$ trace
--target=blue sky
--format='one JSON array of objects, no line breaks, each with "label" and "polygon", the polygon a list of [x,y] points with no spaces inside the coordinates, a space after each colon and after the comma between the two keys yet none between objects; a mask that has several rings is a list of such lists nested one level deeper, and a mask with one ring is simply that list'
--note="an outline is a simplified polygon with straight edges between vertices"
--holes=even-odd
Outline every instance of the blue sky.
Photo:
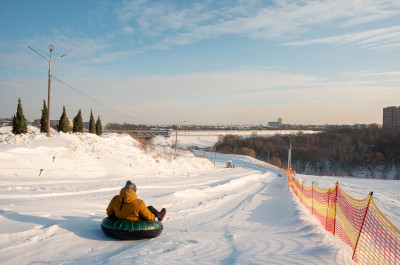
[{"label": "blue sky", "polygon": [[30,120],[40,118],[43,99],[47,99],[47,85],[48,63],[28,48],[30,46],[45,56],[49,56],[49,44],[54,45],[52,59],[67,53],[66,57],[52,63],[52,75],[62,82],[52,79],[51,119],[59,119],[64,104],[71,120],[81,108],[84,118],[89,119],[90,109],[101,118],[103,123],[118,122],[149,124],[175,124],[186,120],[188,124],[262,124],[282,118],[284,123],[299,124],[326,124],[382,123],[382,107],[400,106],[400,0],[350,0],[202,1],[92,1],[40,1],[0,1],[0,117],[10,118],[16,111],[18,98],[21,98],[25,116]]}]

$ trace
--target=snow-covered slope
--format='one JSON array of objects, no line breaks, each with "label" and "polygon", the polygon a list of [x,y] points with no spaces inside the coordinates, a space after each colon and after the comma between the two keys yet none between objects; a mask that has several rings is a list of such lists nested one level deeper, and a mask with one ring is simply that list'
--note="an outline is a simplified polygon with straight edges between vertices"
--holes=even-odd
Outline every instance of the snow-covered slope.
[{"label": "snow-covered slope", "polygon": [[[28,134],[15,136],[9,133],[0,135],[0,264],[211,264],[353,264],[350,248],[325,231],[314,217],[305,211],[288,189],[286,178],[278,176],[281,172],[249,157],[217,154],[216,168],[213,163],[214,153],[198,152],[208,157],[197,157],[190,152],[180,150],[177,159],[173,159],[175,150],[158,146],[144,146],[128,136],[114,134],[99,136],[88,134],[72,134],[54,133],[50,139],[36,131]],[[108,203],[129,178],[137,184],[139,198],[159,209],[167,208],[163,234],[151,240],[121,241],[106,237],[99,226]],[[351,183],[349,192],[361,190],[363,186]],[[232,159],[236,168],[225,168],[225,162]],[[398,204],[394,195],[391,200]],[[386,204],[386,198],[380,202]]]}]

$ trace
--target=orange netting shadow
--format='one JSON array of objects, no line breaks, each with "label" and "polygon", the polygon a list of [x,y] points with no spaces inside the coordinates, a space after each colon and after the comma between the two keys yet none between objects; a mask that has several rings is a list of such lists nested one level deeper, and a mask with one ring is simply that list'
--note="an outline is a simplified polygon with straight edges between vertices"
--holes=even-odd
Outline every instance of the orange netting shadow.
[{"label": "orange netting shadow", "polygon": [[360,200],[351,197],[336,183],[335,187],[328,189],[321,189],[313,184],[309,187],[299,183],[299,181],[291,171],[287,169],[288,184],[295,195],[299,198],[301,203],[312,212],[313,215],[319,220],[326,230],[338,237],[353,249],[353,259],[360,264],[387,264],[400,265],[400,232],[382,213],[376,205],[372,197],[372,191],[367,198]]}]

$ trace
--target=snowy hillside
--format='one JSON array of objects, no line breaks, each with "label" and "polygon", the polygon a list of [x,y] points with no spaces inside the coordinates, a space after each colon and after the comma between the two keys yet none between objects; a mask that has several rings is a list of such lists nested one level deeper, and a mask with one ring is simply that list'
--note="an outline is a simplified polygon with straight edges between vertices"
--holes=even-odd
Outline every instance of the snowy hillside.
[{"label": "snowy hillside", "polygon": [[[324,230],[316,219],[307,212],[288,189],[286,179],[279,170],[267,166],[263,162],[247,157],[217,154],[216,168],[213,163],[214,153],[205,153],[208,158],[197,157],[190,152],[179,150],[178,157],[174,159],[174,150],[160,146],[144,146],[128,136],[115,134],[103,135],[53,133],[51,138],[32,130],[29,134],[15,136],[2,128],[0,138],[0,264],[210,264],[354,264],[351,259],[352,249]],[[111,198],[115,196],[128,178],[137,184],[139,198],[159,209],[166,207],[167,215],[163,222],[164,230],[160,236],[150,240],[122,241],[107,237],[101,230],[100,223],[105,216],[105,210]],[[400,189],[398,182],[362,180],[359,186],[357,180],[339,179],[347,192],[365,197],[373,187],[385,214],[393,210],[390,217],[400,221],[398,207],[400,199],[397,194]],[[314,177],[323,185],[332,185],[336,179]],[[224,168],[227,160],[232,160],[236,168]]]}]

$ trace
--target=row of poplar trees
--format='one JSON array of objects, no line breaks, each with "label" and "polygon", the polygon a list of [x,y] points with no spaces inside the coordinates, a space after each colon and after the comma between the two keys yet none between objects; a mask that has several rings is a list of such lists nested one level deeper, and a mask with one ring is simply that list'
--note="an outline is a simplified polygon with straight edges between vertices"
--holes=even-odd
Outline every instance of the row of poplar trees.
[{"label": "row of poplar trees", "polygon": [[[13,133],[16,134],[27,133],[27,123],[23,113],[23,111],[20,98],[18,101],[17,113],[13,117]],[[96,123],[91,109],[89,127],[89,133],[100,135],[102,134],[102,124],[99,115]],[[60,118],[58,126],[58,131],[63,131],[61,132],[67,133],[71,131],[69,120],[66,113],[65,106],[63,106],[63,112]],[[43,100],[43,107],[42,111],[40,131],[46,133],[47,133],[48,109],[45,100]],[[73,121],[73,125],[72,132],[83,132],[83,123],[81,110],[79,110],[78,114],[74,117]]]}]

